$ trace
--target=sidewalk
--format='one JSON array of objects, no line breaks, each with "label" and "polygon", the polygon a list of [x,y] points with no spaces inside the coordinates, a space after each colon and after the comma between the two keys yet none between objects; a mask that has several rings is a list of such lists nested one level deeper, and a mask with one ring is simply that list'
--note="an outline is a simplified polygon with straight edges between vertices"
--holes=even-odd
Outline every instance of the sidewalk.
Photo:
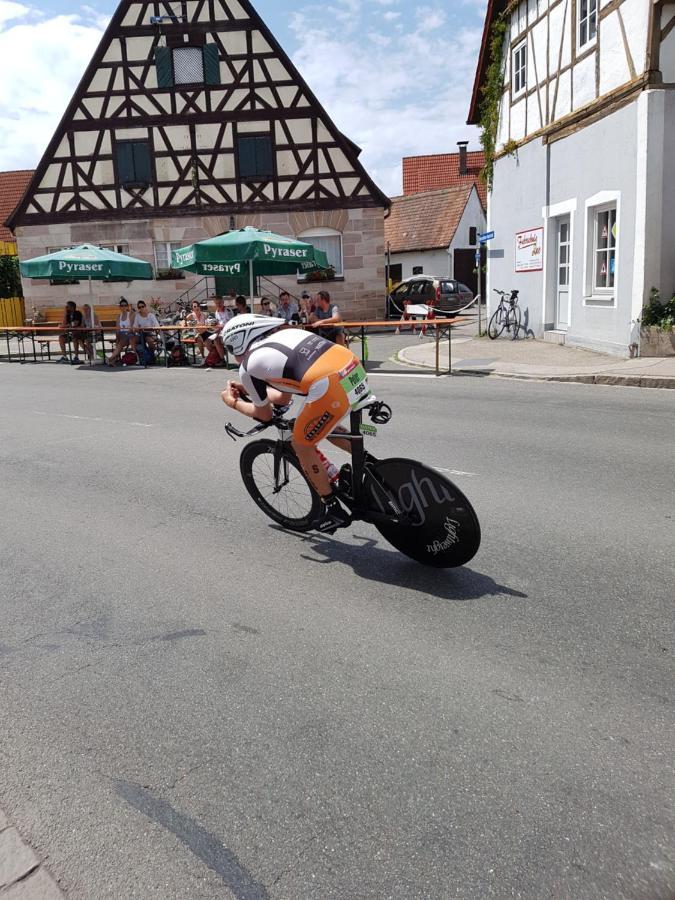
[{"label": "sidewalk", "polygon": [[30,847],[21,837],[16,829],[11,825],[0,808],[0,900],[61,900],[64,896],[60,889]]},{"label": "sidewalk", "polygon": [[[624,359],[601,353],[573,348],[528,338],[515,341],[508,338],[489,339],[467,336],[459,328],[452,331],[452,372],[458,374],[478,374],[527,379],[675,389],[675,357]],[[435,340],[427,338],[410,345],[399,352],[398,359],[405,364],[436,369]],[[448,341],[440,341],[440,368],[446,372],[448,364]]]}]

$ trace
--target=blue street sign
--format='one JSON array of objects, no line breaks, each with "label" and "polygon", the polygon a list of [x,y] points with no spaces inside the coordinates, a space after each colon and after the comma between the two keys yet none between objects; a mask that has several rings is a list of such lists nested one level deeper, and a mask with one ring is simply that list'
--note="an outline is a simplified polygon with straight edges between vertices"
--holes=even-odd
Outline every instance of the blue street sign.
[{"label": "blue street sign", "polygon": [[482,244],[486,243],[491,240],[495,237],[495,231],[490,231],[490,232],[479,234],[478,239],[479,237],[479,243]]}]

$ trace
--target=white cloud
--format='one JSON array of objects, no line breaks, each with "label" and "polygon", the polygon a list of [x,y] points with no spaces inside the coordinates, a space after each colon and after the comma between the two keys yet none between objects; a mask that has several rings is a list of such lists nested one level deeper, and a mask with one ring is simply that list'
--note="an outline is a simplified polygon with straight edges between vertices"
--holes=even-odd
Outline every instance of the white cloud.
[{"label": "white cloud", "polygon": [[[324,26],[315,6],[297,13],[291,26],[300,46],[293,55],[293,61],[337,125],[344,133],[364,149],[361,159],[369,173],[384,191],[391,195],[401,193],[401,160],[402,156],[455,151],[457,140],[470,139],[472,148],[478,149],[478,131],[466,123],[482,30],[482,15],[464,14],[461,19],[449,18],[440,6],[420,6],[403,28],[400,21],[385,29],[371,29],[366,26],[382,22],[387,13],[375,12],[375,22],[362,10],[354,33],[344,37],[338,30]],[[388,38],[388,46],[382,47],[382,38]]]},{"label": "white cloud", "polygon": [[89,13],[86,9],[79,15],[46,16],[36,7],[0,0],[0,58],[3,62],[3,71],[11,73],[0,96],[0,169],[32,168],[40,159],[102,35],[106,20],[93,10]]}]

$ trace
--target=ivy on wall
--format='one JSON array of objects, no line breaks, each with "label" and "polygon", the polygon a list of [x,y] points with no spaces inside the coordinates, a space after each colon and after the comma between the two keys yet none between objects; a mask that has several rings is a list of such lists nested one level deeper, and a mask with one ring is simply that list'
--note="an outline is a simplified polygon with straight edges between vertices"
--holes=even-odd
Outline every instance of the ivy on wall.
[{"label": "ivy on wall", "polygon": [[493,23],[490,35],[489,58],[484,81],[481,91],[482,96],[479,111],[481,133],[480,140],[485,156],[485,164],[480,175],[491,192],[493,184],[494,162],[496,151],[500,106],[503,90],[504,77],[502,63],[504,42],[507,30],[507,25],[502,13]]},{"label": "ivy on wall", "polygon": [[0,298],[23,297],[19,268],[19,261],[17,256],[0,256]]}]

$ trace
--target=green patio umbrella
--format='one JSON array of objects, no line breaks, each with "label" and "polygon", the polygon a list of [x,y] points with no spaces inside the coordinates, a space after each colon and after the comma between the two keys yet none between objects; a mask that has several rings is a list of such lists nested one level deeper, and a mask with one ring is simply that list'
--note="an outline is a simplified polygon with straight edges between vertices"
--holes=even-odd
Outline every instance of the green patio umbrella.
[{"label": "green patio umbrella", "polygon": [[[93,316],[95,311],[93,303],[92,280],[113,281],[152,280],[154,276],[152,266],[144,261],[90,244],[84,244],[77,247],[56,252],[20,262],[21,273],[25,278],[42,279],[87,279],[89,284],[89,297]],[[96,332],[92,331],[93,352],[96,357]]]},{"label": "green patio umbrella", "polygon": [[243,275],[248,269],[251,300],[253,299],[255,277],[262,275],[283,275],[329,268],[326,254],[308,243],[248,226],[242,229],[207,239],[172,252],[172,267],[178,269],[186,269],[201,275],[228,276]]}]

